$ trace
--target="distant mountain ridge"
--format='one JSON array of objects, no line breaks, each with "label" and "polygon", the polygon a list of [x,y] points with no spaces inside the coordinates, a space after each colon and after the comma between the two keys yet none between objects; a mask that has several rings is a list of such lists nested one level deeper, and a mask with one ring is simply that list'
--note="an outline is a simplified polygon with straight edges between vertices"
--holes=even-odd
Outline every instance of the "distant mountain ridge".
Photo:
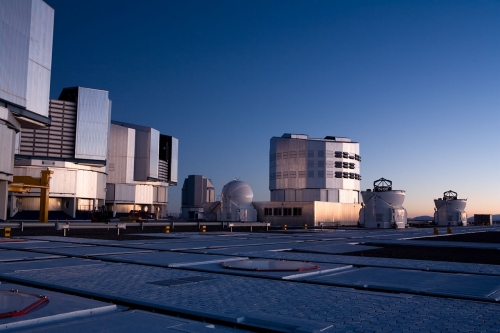
[{"label": "distant mountain ridge", "polygon": [[431,216],[416,216],[418,217],[410,218],[409,219],[413,220],[426,221],[435,219]]},{"label": "distant mountain ridge", "polygon": [[[416,216],[418,217],[410,218],[408,219],[412,220],[425,221],[429,220],[430,221],[434,219],[432,216]],[[500,221],[500,214],[493,214],[492,216],[492,220],[495,221]],[[469,222],[473,222],[474,218],[473,214],[472,216],[468,217],[467,220]]]}]

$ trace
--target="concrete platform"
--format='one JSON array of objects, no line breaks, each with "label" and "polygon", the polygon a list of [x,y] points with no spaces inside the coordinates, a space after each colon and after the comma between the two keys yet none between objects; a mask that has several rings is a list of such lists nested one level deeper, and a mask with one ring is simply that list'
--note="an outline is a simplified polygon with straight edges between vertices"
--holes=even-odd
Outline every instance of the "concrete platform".
[{"label": "concrete platform", "polygon": [[485,276],[469,274],[459,274],[428,272],[413,270],[367,267],[352,270],[337,272],[332,274],[306,278],[307,281],[326,284],[331,284],[336,286],[359,287],[369,289],[384,290],[390,292],[403,292],[421,294],[436,296],[443,296],[481,300],[500,301],[500,276]]},{"label": "concrete platform", "polygon": [[[80,318],[84,318],[112,312],[117,310],[116,305],[80,297],[67,295],[59,293],[8,283],[1,283],[0,290],[9,290],[14,289],[24,293],[48,296],[48,301],[24,315],[20,316],[10,317],[0,319],[0,331],[15,331],[31,327],[38,327],[42,325]],[[0,312],[4,312],[8,309],[17,307],[12,304],[0,304]]]},{"label": "concrete platform", "polygon": [[137,253],[148,253],[153,251],[147,250],[142,250],[130,248],[123,248],[103,246],[82,246],[78,247],[48,248],[41,248],[31,249],[31,251],[35,252],[58,255],[64,256],[81,257],[90,257],[108,255],[118,254]]},{"label": "concrete platform", "polygon": [[[500,332],[498,295],[500,274],[500,265],[486,265],[401,259],[358,257],[336,254],[331,249],[350,249],[359,247],[350,243],[393,241],[410,242],[404,238],[426,237],[433,234],[433,229],[375,230],[352,230],[254,233],[215,233],[211,234],[187,233],[179,237],[158,237],[158,239],[129,241],[94,240],[68,237],[36,237],[37,241],[58,242],[44,248],[19,250],[0,249],[0,259],[9,254],[47,255],[37,252],[46,251],[59,251],[78,258],[60,257],[42,260],[35,257],[0,263],[0,282],[13,281],[19,284],[35,286],[40,289],[49,289],[86,298],[100,298],[128,311],[117,311],[91,318],[72,319],[48,326],[30,328],[26,331],[57,332],[98,330],[97,325],[102,319],[102,331],[115,329],[106,323],[118,318],[125,323],[131,321],[125,327],[143,331],[143,322],[164,325],[165,332],[201,332],[205,329],[226,331],[239,330],[289,332]],[[341,270],[323,272],[317,275],[293,275],[286,272],[244,272],[240,275],[231,274],[219,265],[219,261],[239,258],[269,258],[308,261],[326,268]],[[170,325],[171,317],[138,310],[143,309],[187,317],[193,319],[172,318],[181,322]],[[289,246],[293,248],[310,248],[322,253],[278,251]],[[484,228],[467,227],[454,230],[454,234],[488,229]],[[215,323],[215,328],[207,328],[202,319]],[[61,243],[76,247],[61,248]],[[104,254],[109,250],[121,253]],[[497,226],[487,230],[500,230]],[[433,247],[436,242],[426,242]],[[89,254],[89,248],[96,251]]]},{"label": "concrete platform", "polygon": [[20,331],[24,333],[32,332],[35,333],[65,333],[69,332],[74,333],[112,333],[135,332],[162,332],[177,333],[181,332],[194,333],[210,333],[227,332],[242,333],[246,331],[224,327],[219,327],[212,324],[183,319],[165,315],[137,310],[130,311],[118,312],[96,317],[82,319],[36,328]]},{"label": "concrete platform", "polygon": [[249,259],[245,257],[235,257],[215,255],[209,255],[185,253],[165,252],[154,252],[150,253],[129,254],[115,255],[105,255],[100,257],[101,260],[113,261],[116,262],[152,265],[160,267],[180,267],[213,263],[219,263],[225,261],[231,261]]}]

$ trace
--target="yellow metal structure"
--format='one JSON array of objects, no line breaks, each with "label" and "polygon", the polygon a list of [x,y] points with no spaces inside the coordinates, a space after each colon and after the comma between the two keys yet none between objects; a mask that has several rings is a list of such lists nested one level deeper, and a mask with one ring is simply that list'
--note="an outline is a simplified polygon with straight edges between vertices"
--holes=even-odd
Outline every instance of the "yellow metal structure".
[{"label": "yellow metal structure", "polygon": [[8,238],[10,238],[11,234],[11,228],[7,228],[9,227],[3,229],[3,237]]},{"label": "yellow metal structure", "polygon": [[50,175],[54,173],[52,170],[41,170],[41,177],[37,178],[29,176],[13,176],[13,183],[9,184],[9,191],[19,193],[25,193],[29,192],[32,188],[38,188],[41,190],[40,195],[40,209],[39,222],[48,222],[49,202],[50,179]]}]

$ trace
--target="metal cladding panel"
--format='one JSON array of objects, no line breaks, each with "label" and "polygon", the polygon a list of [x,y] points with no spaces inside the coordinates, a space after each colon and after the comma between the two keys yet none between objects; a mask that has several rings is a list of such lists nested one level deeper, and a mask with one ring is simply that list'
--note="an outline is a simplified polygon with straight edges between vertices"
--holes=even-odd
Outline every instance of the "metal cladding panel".
[{"label": "metal cladding panel", "polygon": [[156,197],[154,201],[156,203],[166,203],[168,202],[167,197],[168,199],[168,187],[160,186],[158,187],[156,187],[156,193],[157,191]]},{"label": "metal cladding panel", "polygon": [[170,177],[169,181],[175,183],[179,182],[178,181],[178,139],[173,137],[172,136],[172,141],[170,161],[171,165],[170,166]]},{"label": "metal cladding panel", "polygon": [[108,92],[106,91],[78,87],[77,117],[75,151],[75,158],[89,159],[94,160],[106,160],[108,151],[108,134],[111,115],[110,101],[108,98]]},{"label": "metal cladding panel", "polygon": [[76,121],[76,104],[72,102],[54,100],[50,100],[49,112],[51,119],[51,126],[46,128],[34,129],[23,128],[21,134],[19,149],[19,154],[35,156],[42,156],[64,158],[74,158]]},{"label": "metal cladding panel", "polygon": [[149,172],[148,177],[156,179],[160,178],[159,177],[159,153],[160,137],[160,133],[158,130],[151,128],[150,134],[149,159]]},{"label": "metal cladding panel", "polygon": [[115,184],[106,183],[106,201],[114,201],[115,199]]},{"label": "metal cladding panel", "polygon": [[26,95],[27,101],[26,108],[31,111],[44,116],[48,116],[48,110],[50,87],[52,53],[54,20],[54,10],[41,0],[36,0],[32,1],[29,52],[29,58]]},{"label": "metal cladding panel", "polygon": [[112,124],[110,128],[109,153],[107,166],[108,168],[108,174],[107,183],[132,183],[134,180],[134,167],[135,145],[135,130],[130,128],[125,127]]},{"label": "metal cladding panel", "polygon": [[0,123],[0,179],[4,179],[9,178],[14,174],[14,156],[16,136],[16,132],[12,129]]},{"label": "metal cladding panel", "polygon": [[32,0],[12,0],[10,1],[0,1],[0,99],[2,99],[21,106],[26,107],[26,93],[28,70],[30,39],[31,13]]},{"label": "metal cladding panel", "polygon": [[137,184],[135,187],[135,203],[140,204],[152,204],[154,195],[153,196],[153,191],[155,188],[151,185],[143,185]]},{"label": "metal cladding panel", "polygon": [[[76,198],[101,198],[97,196],[97,186],[98,188],[97,182],[102,180],[98,177],[97,177],[99,173],[85,170],[77,170],[76,175]],[[106,181],[104,178],[104,184]]]},{"label": "metal cladding panel", "polygon": [[151,142],[150,127],[145,130],[136,128],[135,149],[134,174],[134,180],[139,181],[146,181],[149,174],[150,161],[149,154],[150,150],[151,152],[150,146]]},{"label": "metal cladding panel", "polygon": [[[51,177],[50,182],[50,195],[61,196],[75,196],[76,192],[76,170],[59,169],[53,168],[54,173]],[[39,174],[33,177],[40,177],[40,171],[43,169],[37,169],[38,173]]]},{"label": "metal cladding panel", "polygon": [[114,200],[118,202],[127,202],[131,203],[135,202],[136,186],[137,185],[125,184],[115,184],[115,193]]}]

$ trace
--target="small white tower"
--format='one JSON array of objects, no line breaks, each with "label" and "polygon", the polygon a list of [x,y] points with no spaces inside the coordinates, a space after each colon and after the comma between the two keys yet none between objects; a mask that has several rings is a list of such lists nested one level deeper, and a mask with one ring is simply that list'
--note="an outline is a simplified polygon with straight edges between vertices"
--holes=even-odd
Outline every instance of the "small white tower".
[{"label": "small white tower", "polygon": [[457,199],[457,193],[453,191],[449,190],[443,194],[443,198],[434,199],[435,207],[434,220],[435,224],[439,225],[448,226],[467,225],[467,214],[464,209],[465,209],[467,199]]},{"label": "small white tower", "polygon": [[238,180],[233,180],[225,185],[222,190],[221,197],[221,204],[217,214],[217,221],[232,221],[253,222],[257,221],[257,212],[252,205],[253,197],[253,192],[250,186],[245,182]]},{"label": "small white tower", "polygon": [[407,225],[407,213],[402,205],[405,198],[405,191],[399,190],[392,190],[392,181],[382,178],[374,182],[374,187],[373,191],[370,189],[361,192],[362,198],[365,206],[360,211],[359,226],[369,228],[405,228]]}]

